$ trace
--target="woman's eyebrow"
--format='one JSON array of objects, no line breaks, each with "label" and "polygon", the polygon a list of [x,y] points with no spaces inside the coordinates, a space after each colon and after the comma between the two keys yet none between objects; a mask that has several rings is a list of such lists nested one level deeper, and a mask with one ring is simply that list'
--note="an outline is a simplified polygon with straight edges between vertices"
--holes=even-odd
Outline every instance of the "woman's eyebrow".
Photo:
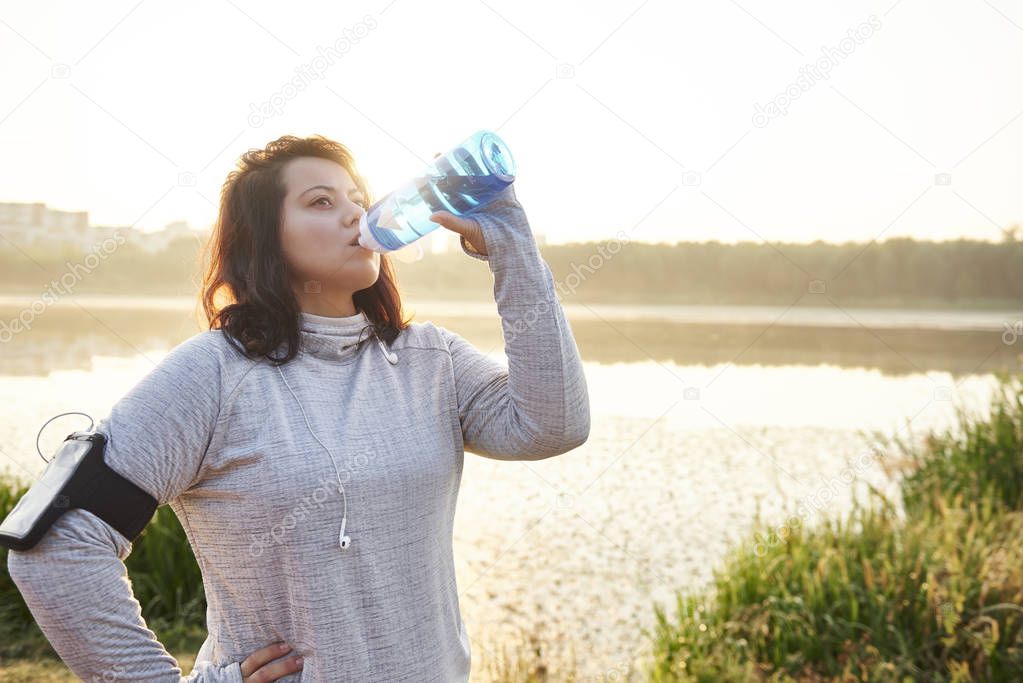
[{"label": "woman's eyebrow", "polygon": [[[315,185],[302,192],[299,196],[300,197],[313,190],[318,189],[324,189],[334,193],[336,193],[336,189],[334,187],[326,185]],[[355,187],[349,189],[347,194],[349,195],[360,192],[359,188]]]}]

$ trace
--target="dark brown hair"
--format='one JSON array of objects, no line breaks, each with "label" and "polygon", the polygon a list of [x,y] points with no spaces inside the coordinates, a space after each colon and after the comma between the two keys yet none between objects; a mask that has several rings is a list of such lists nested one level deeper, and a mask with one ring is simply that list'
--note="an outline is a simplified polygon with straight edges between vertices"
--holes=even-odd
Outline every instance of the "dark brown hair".
[{"label": "dark brown hair", "polygon": [[[369,204],[373,201],[364,180],[358,172],[352,154],[344,145],[319,135],[302,138],[288,135],[271,142],[263,149],[251,149],[243,154],[222,187],[218,217],[203,256],[205,264],[201,288],[201,301],[209,329],[222,329],[236,349],[249,357],[264,358],[275,364],[285,364],[297,355],[300,341],[299,326],[301,309],[290,284],[289,271],[280,243],[282,207],[286,189],[282,171],[288,161],[301,157],[318,157],[336,162],[347,170]],[[364,312],[382,339],[389,344],[409,325],[403,318],[401,300],[393,269],[386,254],[381,254],[379,276],[373,285],[352,294],[356,309]],[[286,342],[287,348],[284,356],[272,356],[271,352]]]}]

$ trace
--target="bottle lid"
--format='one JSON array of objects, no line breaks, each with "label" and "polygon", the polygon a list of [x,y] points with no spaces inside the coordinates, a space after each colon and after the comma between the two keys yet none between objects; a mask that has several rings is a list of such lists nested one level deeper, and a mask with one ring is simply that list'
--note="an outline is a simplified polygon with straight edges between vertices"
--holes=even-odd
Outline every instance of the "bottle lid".
[{"label": "bottle lid", "polygon": [[508,147],[497,134],[487,131],[481,135],[479,144],[482,158],[489,172],[503,181],[510,183],[515,179],[515,162]]}]

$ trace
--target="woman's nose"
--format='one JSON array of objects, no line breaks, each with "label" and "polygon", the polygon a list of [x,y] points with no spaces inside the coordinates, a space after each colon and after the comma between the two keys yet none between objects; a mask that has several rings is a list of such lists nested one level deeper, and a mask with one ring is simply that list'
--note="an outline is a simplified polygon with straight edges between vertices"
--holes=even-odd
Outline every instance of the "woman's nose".
[{"label": "woman's nose", "polygon": [[351,202],[344,215],[344,222],[346,227],[355,227],[359,224],[361,217],[365,212],[363,208],[357,204]]}]

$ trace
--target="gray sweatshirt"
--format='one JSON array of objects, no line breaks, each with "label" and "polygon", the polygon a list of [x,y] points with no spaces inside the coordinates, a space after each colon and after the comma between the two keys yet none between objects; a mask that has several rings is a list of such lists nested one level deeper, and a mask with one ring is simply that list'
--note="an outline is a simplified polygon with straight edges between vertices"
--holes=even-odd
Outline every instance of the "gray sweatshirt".
[{"label": "gray sweatshirt", "polygon": [[[87,511],[65,512],[33,550],[9,553],[8,570],[44,634],[71,670],[85,681],[241,682],[240,663],[255,650],[281,640],[305,659],[303,671],[278,680],[317,682],[466,681],[470,670],[470,642],[460,611],[452,551],[452,528],[465,450],[500,460],[535,460],[565,453],[587,440],[590,421],[588,392],[576,344],[556,295],[553,275],[540,255],[524,211],[511,186],[478,216],[489,255],[463,252],[489,264],[505,340],[506,366],[483,354],[458,334],[429,322],[413,322],[389,347],[368,329],[365,315],[331,318],[302,313],[300,355],[281,368],[242,356],[218,330],[202,331],[178,345],[96,424],[109,439],[104,456],[111,467],[174,509],[201,568],[207,604],[207,638],[188,679],[143,620],[123,563],[133,547],[123,535]],[[351,545],[340,548],[342,516]]]}]

